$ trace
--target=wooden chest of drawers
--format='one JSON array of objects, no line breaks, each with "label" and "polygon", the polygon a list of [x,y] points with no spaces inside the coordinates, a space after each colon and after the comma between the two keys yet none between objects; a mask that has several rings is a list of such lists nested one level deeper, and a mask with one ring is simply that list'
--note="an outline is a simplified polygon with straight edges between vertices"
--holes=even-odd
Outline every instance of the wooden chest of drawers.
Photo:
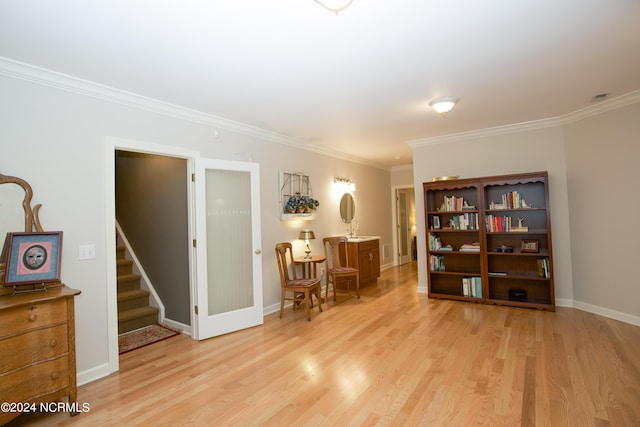
[{"label": "wooden chest of drawers", "polygon": [[[76,377],[74,310],[74,298],[80,291],[63,286],[44,291],[14,295],[0,295],[0,402],[31,402],[35,403],[56,401],[66,397],[71,404],[77,400]],[[0,426],[20,414],[0,412]]]}]

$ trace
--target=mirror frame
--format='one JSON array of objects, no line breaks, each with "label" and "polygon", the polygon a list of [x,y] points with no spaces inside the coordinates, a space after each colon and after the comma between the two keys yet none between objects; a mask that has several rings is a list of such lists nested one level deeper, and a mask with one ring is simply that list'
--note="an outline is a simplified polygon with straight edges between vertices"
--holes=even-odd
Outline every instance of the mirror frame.
[{"label": "mirror frame", "polygon": [[[355,215],[355,202],[352,195],[348,192],[343,194],[340,203],[340,213],[343,223],[349,224],[352,222]],[[349,212],[347,212],[347,209],[351,208]]]},{"label": "mirror frame", "polygon": [[[25,196],[22,203],[25,215],[24,230],[12,230],[18,232],[30,232],[35,231],[40,232],[44,231],[40,223],[39,216],[39,211],[42,205],[38,203],[33,209],[31,206],[31,201],[33,194],[32,187],[24,180],[17,177],[0,174],[0,185],[5,184],[16,184],[21,187],[22,187],[25,192]],[[5,265],[4,260],[0,259],[0,280],[1,282],[4,274]],[[0,247],[0,251],[4,250]]]},{"label": "mirror frame", "polygon": [[39,219],[39,210],[42,205],[38,203],[32,210],[31,201],[33,195],[33,191],[30,185],[24,180],[17,177],[0,174],[0,185],[12,183],[21,186],[25,192],[25,196],[22,203],[25,214],[25,230],[14,230],[17,231],[22,231],[26,232],[37,231],[43,231]]}]

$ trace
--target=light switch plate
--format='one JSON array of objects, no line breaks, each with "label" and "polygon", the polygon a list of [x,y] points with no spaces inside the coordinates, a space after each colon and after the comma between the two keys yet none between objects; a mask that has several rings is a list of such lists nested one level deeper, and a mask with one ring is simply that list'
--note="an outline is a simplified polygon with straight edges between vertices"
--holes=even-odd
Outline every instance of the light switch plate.
[{"label": "light switch plate", "polygon": [[96,257],[96,251],[95,244],[88,244],[84,245],[79,245],[78,259],[81,260],[95,259]]}]

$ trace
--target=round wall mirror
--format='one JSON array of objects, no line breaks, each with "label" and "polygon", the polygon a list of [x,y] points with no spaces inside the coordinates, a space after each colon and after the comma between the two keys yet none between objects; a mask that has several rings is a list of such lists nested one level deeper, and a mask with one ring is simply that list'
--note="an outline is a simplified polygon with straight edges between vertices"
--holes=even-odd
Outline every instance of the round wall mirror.
[{"label": "round wall mirror", "polygon": [[348,193],[344,193],[341,199],[340,206],[340,214],[343,222],[348,224],[352,221],[355,214],[355,204],[352,195]]}]

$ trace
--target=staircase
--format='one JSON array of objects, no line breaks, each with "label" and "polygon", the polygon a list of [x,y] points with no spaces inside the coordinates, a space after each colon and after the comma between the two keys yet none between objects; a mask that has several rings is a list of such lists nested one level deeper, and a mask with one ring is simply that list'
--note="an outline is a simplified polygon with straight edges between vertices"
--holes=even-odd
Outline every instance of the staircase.
[{"label": "staircase", "polygon": [[155,307],[149,306],[149,292],[140,288],[140,282],[141,276],[133,273],[133,261],[125,258],[125,246],[118,245],[116,249],[117,261],[117,293],[118,315],[118,333],[120,334],[154,324],[158,322],[158,317],[159,309]]}]

